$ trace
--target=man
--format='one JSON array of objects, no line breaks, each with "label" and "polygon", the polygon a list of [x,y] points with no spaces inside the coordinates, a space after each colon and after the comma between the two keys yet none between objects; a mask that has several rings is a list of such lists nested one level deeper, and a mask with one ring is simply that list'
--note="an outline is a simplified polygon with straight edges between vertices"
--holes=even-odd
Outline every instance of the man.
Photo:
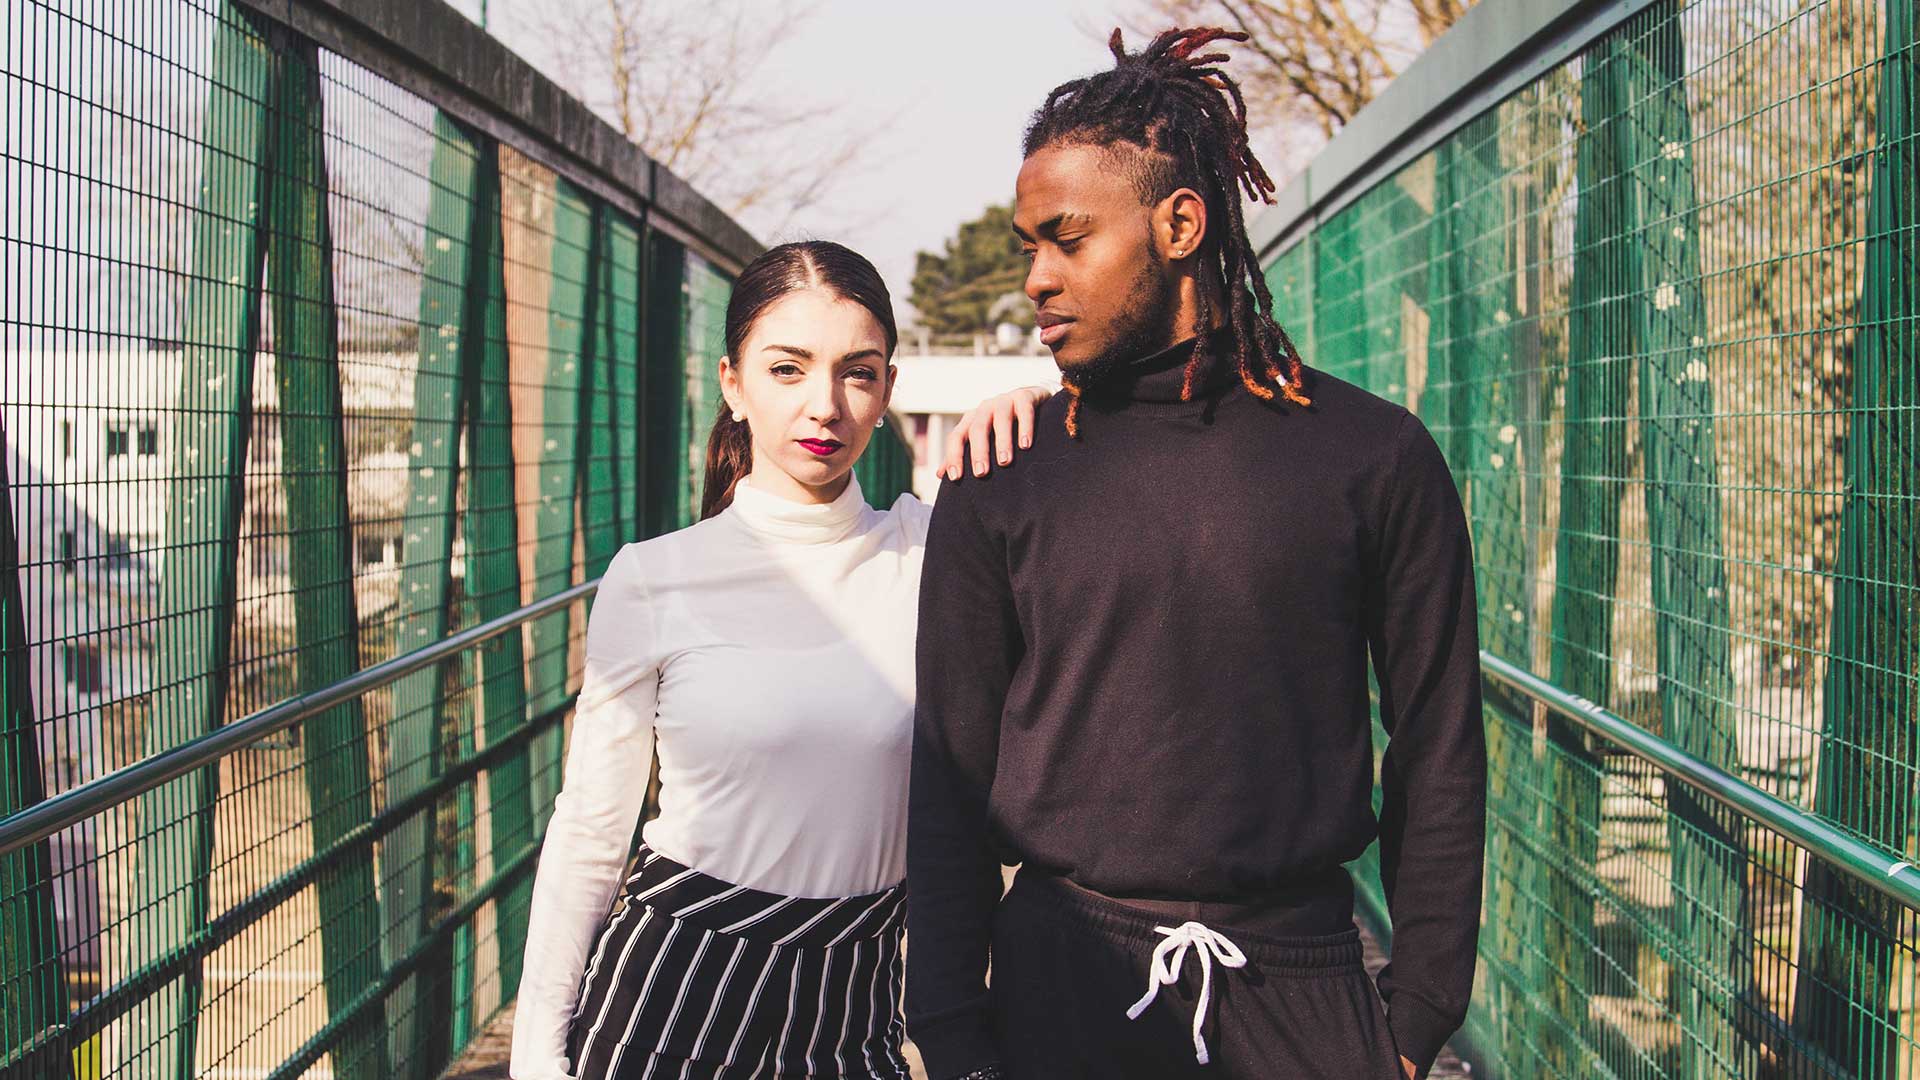
[{"label": "man", "polygon": [[[1032,263],[1025,287],[1068,390],[1042,407],[1033,448],[990,476],[945,482],[928,539],[918,638],[919,683],[910,811],[907,1023],[933,1078],[1420,1077],[1463,1018],[1472,986],[1483,852],[1485,764],[1470,547],[1458,497],[1434,440],[1408,411],[1304,366],[1278,325],[1240,214],[1239,189],[1264,197],[1273,185],[1249,149],[1238,89],[1203,50],[1222,30],[1169,31],[1133,55],[1114,37],[1115,69],[1055,88],[1028,128],[1013,220]],[[1362,854],[1377,832],[1394,931],[1394,959],[1376,986],[1361,966],[1347,862]],[[1376,824],[1367,670],[1371,654],[1388,741]],[[1022,866],[1003,899],[1001,864]]]}]

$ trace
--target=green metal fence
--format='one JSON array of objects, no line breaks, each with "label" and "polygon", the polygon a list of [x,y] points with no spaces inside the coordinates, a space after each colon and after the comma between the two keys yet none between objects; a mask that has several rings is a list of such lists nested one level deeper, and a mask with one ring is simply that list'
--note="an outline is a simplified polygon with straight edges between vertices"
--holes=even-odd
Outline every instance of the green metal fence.
[{"label": "green metal fence", "polygon": [[[0,280],[4,280],[0,556],[0,897],[0,1075],[31,1077],[423,1077],[434,1076],[516,986],[533,863],[557,783],[591,587],[619,545],[690,521],[730,273],[759,249],[740,228],[448,8],[418,0],[137,0],[76,6],[5,0],[0,39],[6,118],[0,138]],[[393,678],[347,683],[452,635],[490,626],[487,638]],[[879,447],[862,478],[881,494],[902,488],[910,462]],[[54,831],[29,829],[20,815],[79,805]],[[145,783],[166,760],[197,762]]]},{"label": "green metal fence", "polygon": [[[1488,668],[1526,675],[1489,681],[1490,814],[1480,973],[1465,1039],[1481,1072],[1520,1077],[1920,1077],[1916,981],[1915,838],[1920,786],[1920,221],[1914,12],[1906,0],[1764,3],[1706,0],[1557,5],[1485,0],[1346,132],[1258,226],[1279,311],[1310,364],[1406,404],[1421,415],[1448,454],[1472,524]],[[1882,884],[1854,857],[1796,826],[1829,825],[1871,850]],[[1699,769],[1688,780],[1632,750],[1642,732]],[[1771,820],[1721,801],[1737,780],[1780,809]]]}]

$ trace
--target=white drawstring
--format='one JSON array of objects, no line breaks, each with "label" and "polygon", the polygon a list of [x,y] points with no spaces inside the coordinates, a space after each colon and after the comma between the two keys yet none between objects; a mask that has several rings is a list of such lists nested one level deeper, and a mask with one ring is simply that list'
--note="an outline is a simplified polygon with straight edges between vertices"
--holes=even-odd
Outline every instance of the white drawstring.
[{"label": "white drawstring", "polygon": [[1209,1053],[1202,1034],[1202,1025],[1210,1002],[1211,966],[1216,958],[1224,967],[1236,969],[1246,966],[1247,958],[1234,943],[1205,925],[1194,921],[1189,921],[1176,928],[1158,926],[1154,931],[1166,937],[1152,953],[1146,993],[1126,1011],[1129,1019],[1137,1019],[1156,998],[1161,985],[1174,986],[1179,980],[1181,967],[1190,945],[1197,954],[1202,968],[1202,985],[1194,1014],[1193,1037],[1197,1062],[1203,1065],[1209,1063]]}]

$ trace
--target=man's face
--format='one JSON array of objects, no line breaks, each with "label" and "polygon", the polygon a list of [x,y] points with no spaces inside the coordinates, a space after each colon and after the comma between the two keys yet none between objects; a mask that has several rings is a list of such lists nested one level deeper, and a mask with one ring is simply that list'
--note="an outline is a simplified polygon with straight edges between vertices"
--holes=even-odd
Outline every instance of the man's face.
[{"label": "man's face", "polygon": [[1083,145],[1058,145],[1041,148],[1025,160],[1016,182],[1015,231],[1031,261],[1024,290],[1036,307],[1042,342],[1049,347],[1063,373],[1096,371],[1170,346],[1176,287],[1164,261],[1156,256],[1151,228],[1152,208],[1144,206],[1114,151]]}]

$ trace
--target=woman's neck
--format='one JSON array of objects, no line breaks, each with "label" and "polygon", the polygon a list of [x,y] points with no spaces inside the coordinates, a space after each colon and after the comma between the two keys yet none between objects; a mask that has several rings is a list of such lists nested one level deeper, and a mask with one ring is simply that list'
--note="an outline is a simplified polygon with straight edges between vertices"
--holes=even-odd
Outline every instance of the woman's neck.
[{"label": "woman's neck", "polygon": [[756,490],[794,503],[806,505],[820,505],[832,503],[844,493],[852,475],[850,469],[825,484],[816,486],[801,483],[790,474],[776,467],[762,467],[757,465],[748,473],[747,480]]}]

